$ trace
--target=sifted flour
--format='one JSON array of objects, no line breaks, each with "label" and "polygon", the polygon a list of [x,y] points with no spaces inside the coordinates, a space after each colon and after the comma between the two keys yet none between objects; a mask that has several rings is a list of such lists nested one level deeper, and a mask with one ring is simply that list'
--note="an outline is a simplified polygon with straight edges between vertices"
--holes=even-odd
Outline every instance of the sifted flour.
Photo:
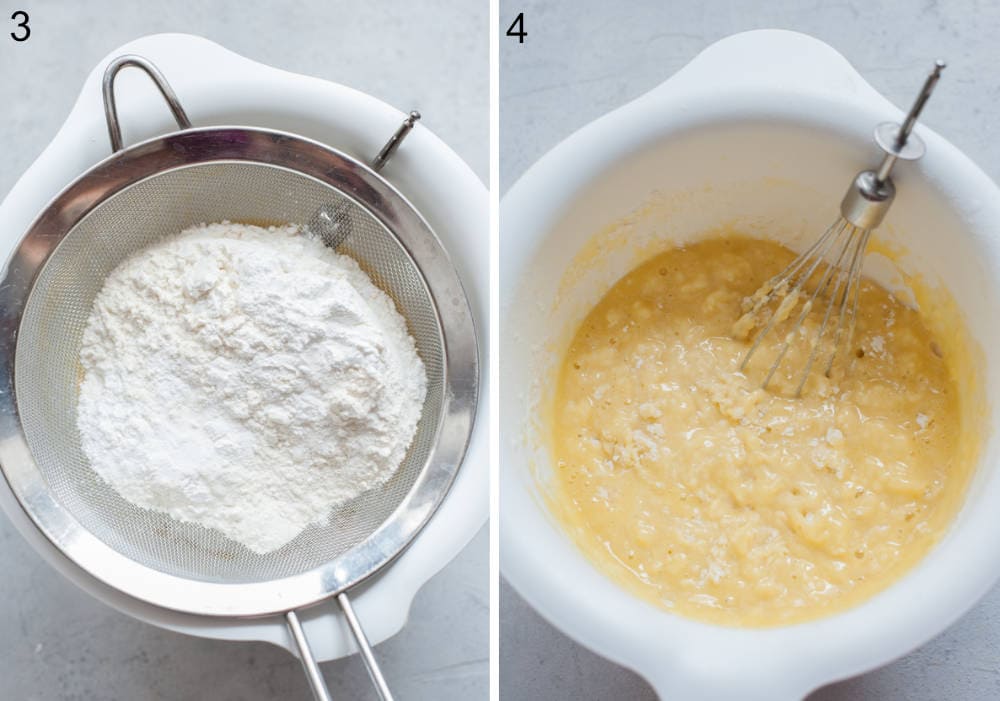
[{"label": "sifted flour", "polygon": [[390,298],[375,286],[352,258],[336,253],[294,226],[267,229],[225,222],[194,227],[130,257],[111,273],[97,297],[83,336],[80,358],[84,373],[79,395],[78,424],[83,450],[95,471],[131,503],[219,531],[258,553],[273,551],[293,539],[307,526],[325,522],[331,508],[386,482],[398,468],[412,440],[426,393],[426,374],[404,322]]}]

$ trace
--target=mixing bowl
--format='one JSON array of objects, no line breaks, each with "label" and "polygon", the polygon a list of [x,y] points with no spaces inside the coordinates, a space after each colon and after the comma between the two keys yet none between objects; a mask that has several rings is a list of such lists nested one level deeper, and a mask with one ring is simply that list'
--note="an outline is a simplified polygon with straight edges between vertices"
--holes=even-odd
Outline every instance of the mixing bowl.
[{"label": "mixing bowl", "polygon": [[822,619],[791,626],[753,629],[713,626],[673,615],[624,591],[590,563],[552,516],[545,500],[552,467],[544,444],[540,401],[576,325],[616,280],[650,254],[724,225],[800,248],[835,219],[845,183],[876,157],[870,133],[878,122],[899,121],[902,113],[867,84],[839,53],[817,40],[791,32],[767,30],[736,35],[714,44],[661,86],[575,133],[532,167],[502,201],[501,276],[501,546],[503,575],[544,617],[582,644],[644,676],[664,699],[799,699],[818,686],[880,666],[930,639],[970,608],[1000,577],[1000,550],[994,546],[1000,491],[995,405],[1000,392],[1000,282],[1000,190],[972,161],[929,128],[916,129],[928,146],[924,160],[897,171],[898,199],[879,233],[883,250],[894,250],[893,259],[869,254],[865,272],[893,288],[902,286],[901,272],[949,289],[981,356],[975,380],[961,389],[982,396],[987,416],[980,461],[961,511],[935,548],[909,574],[860,606]]},{"label": "mixing bowl", "polygon": [[[91,72],[73,109],[57,136],[0,204],[0,255],[6,260],[40,210],[70,182],[109,155],[108,133],[101,96],[101,79],[111,58],[135,52],[148,58],[168,76],[192,122],[200,126],[237,124],[297,133],[366,162],[373,158],[406,115],[379,100],[347,87],[274,69],[245,59],[199,37],[173,34],[144,37],[117,49]],[[353,605],[373,644],[386,639],[402,628],[416,592],[460,551],[484,524],[488,511],[487,392],[479,393],[479,416],[463,463],[443,503],[410,546],[394,562],[355,590]],[[487,192],[470,168],[424,125],[420,125],[381,172],[422,214],[436,231],[465,284],[477,327],[487,329],[488,278],[486,253],[480,242],[487,227]],[[39,554],[67,578],[105,603],[145,621],[193,635],[225,639],[266,641],[294,650],[295,646],[281,615],[242,618],[235,616],[204,617],[154,605],[108,586],[62,554],[30,520],[13,495],[6,480],[0,479],[0,507]],[[124,71],[118,85],[119,111],[128,144],[177,129],[156,88],[140,71]],[[303,611],[302,623],[317,659],[328,660],[356,651],[345,618],[330,604]]]}]

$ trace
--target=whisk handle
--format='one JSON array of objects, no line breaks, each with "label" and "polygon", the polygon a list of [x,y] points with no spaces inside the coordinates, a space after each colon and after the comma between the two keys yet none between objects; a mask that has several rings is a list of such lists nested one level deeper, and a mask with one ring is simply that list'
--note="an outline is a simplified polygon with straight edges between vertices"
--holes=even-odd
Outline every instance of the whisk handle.
[{"label": "whisk handle", "polygon": [[946,65],[945,61],[938,59],[935,63],[934,68],[925,81],[922,88],[899,130],[897,137],[897,144],[900,148],[906,143],[919,116],[932,93]]},{"label": "whisk handle", "polygon": [[898,159],[909,160],[919,159],[925,151],[922,141],[912,134],[913,128],[939,80],[946,65],[944,61],[937,60],[933,69],[926,79],[917,97],[901,125],[890,123],[879,124],[875,132],[875,140],[886,154],[876,172],[876,183],[881,184],[887,182],[892,169]]}]

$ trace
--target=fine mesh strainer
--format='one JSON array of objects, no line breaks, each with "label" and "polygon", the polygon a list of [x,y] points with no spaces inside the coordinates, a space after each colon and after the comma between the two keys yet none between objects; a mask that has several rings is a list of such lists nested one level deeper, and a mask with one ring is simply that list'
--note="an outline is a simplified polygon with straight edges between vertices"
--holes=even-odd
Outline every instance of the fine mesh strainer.
[{"label": "fine mesh strainer", "polygon": [[[460,280],[440,242],[416,210],[376,172],[389,159],[420,115],[412,113],[369,167],[324,145],[287,133],[242,127],[192,128],[174,93],[154,66],[138,56],[123,56],[109,64],[104,81],[105,106],[114,154],[85,173],[52,201],[30,228],[7,263],[0,294],[5,323],[0,339],[0,468],[23,509],[56,547],[88,573],[132,597],[173,610],[203,616],[248,617],[284,614],[317,699],[330,698],[294,611],[336,596],[381,697],[392,698],[345,592],[393,560],[409,544],[443,499],[461,463],[472,428],[478,392],[478,351],[471,311]],[[387,483],[335,509],[326,525],[311,527],[281,549],[261,556],[211,530],[129,504],[95,474],[82,452],[76,422],[81,337],[95,297],[109,272],[132,253],[194,224],[225,220],[257,224],[305,223],[329,245],[354,257],[403,314],[429,377],[427,396],[413,442],[402,465]],[[155,81],[182,130],[122,150],[113,92],[115,76],[125,65],[141,68]]]}]

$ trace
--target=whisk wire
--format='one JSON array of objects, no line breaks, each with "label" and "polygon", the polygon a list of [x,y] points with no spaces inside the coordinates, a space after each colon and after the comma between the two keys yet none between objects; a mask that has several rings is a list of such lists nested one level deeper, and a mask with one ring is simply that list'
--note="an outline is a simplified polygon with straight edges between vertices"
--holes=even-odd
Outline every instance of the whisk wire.
[{"label": "whisk wire", "polygon": [[[830,354],[824,370],[824,376],[830,377],[837,355],[844,329],[844,324],[848,317],[847,313],[851,291],[857,289],[860,285],[860,274],[864,251],[867,245],[868,233],[863,231],[859,245],[855,247],[853,253],[847,273],[848,279],[848,284],[843,290],[838,303],[838,321]],[[846,346],[850,348],[853,334],[849,333]],[[853,330],[853,321],[850,325],[850,329]]]},{"label": "whisk wire", "polygon": [[749,313],[755,315],[775,297],[773,296],[779,292],[780,282],[793,279],[796,274],[811,258],[817,249],[827,242],[837,227],[837,223],[834,223],[800,256],[794,260],[780,272],[769,279],[756,294],[756,300]]},{"label": "whisk wire", "polygon": [[[765,283],[766,294],[760,297],[748,314],[755,317],[762,308],[772,301],[777,294],[782,294],[786,300],[796,300],[805,282],[811,278],[829,250],[836,242],[848,224],[841,220],[829,227],[819,240],[782,272],[772,278],[770,282]],[[739,368],[741,372],[746,369],[751,358],[769,332],[781,319],[782,314],[776,313],[771,315],[763,329],[757,335],[750,348],[744,357]],[[810,260],[814,261],[808,271],[797,280],[790,290],[788,288],[799,272]],[[814,254],[817,248],[823,249],[818,254]],[[768,373],[768,382],[773,373]]]},{"label": "whisk wire", "polygon": [[[836,264],[827,263],[825,258],[827,253],[840,238],[842,234],[850,228],[846,221],[838,227],[838,234],[831,240],[831,244],[824,249],[822,255],[818,256],[806,275],[799,280],[794,289],[800,290],[813,275],[821,264],[825,263],[827,267],[819,283],[811,294],[808,300],[803,306],[792,328],[786,336],[775,360],[772,364],[762,386],[766,390],[791,345],[797,330],[801,329],[803,323],[811,311],[817,298],[826,288],[849,245],[850,239],[853,234],[849,234],[848,243],[841,248]],[[777,318],[777,313],[772,319]]]},{"label": "whisk wire", "polygon": [[[832,301],[838,297],[845,298],[850,285],[849,271],[842,267],[843,260],[853,241],[858,234],[858,230],[851,225],[846,245],[842,249],[833,268],[837,270],[836,283],[830,296],[831,303],[827,305],[819,330],[813,339],[808,358],[795,392],[796,397],[800,396],[807,380],[811,369],[818,355],[821,342],[826,332],[832,312],[835,306]],[[836,353],[837,335],[835,332],[834,347],[834,354]],[[857,254],[857,248],[855,248],[855,258]],[[822,294],[826,294],[825,287]]]},{"label": "whisk wire", "polygon": [[[848,327],[848,334],[847,347],[850,348],[853,344],[857,315],[859,306],[861,283],[861,270],[862,266],[860,260],[855,273],[855,280],[853,300]],[[864,230],[859,250],[860,249],[859,259],[862,257],[872,232],[869,230]]]}]

